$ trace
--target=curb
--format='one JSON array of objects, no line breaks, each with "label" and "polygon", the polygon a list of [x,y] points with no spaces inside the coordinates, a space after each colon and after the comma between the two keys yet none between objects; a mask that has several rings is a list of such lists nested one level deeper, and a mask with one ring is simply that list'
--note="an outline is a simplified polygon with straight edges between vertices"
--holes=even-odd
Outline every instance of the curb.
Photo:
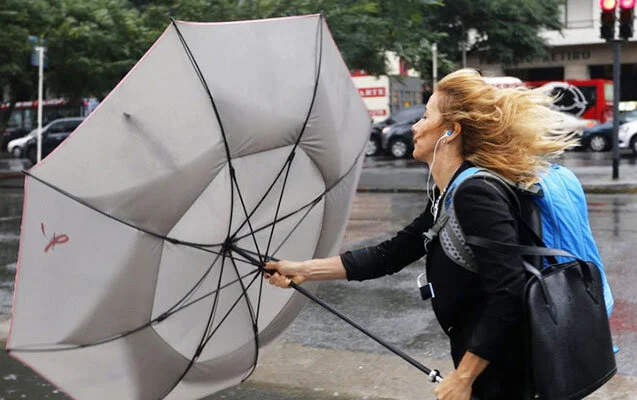
[{"label": "curb", "polygon": [[[591,194],[626,194],[637,193],[637,181],[613,182],[597,181],[587,182],[578,176],[585,192]],[[400,186],[393,182],[393,186],[361,186],[357,187],[357,192],[362,193],[414,193],[425,192],[426,188],[420,185],[406,185]],[[0,188],[5,187],[22,187],[22,181],[25,175],[23,172],[15,171],[0,171]],[[7,185],[8,181],[12,185]],[[365,169],[362,173],[365,174]]]},{"label": "curb", "polygon": [[[591,194],[626,194],[637,193],[637,182],[635,183],[625,183],[581,184],[585,192]],[[371,187],[357,187],[357,193],[415,193],[426,192],[426,188],[418,187],[386,188]]]},{"label": "curb", "polygon": [[588,184],[582,184],[583,188],[586,193],[597,194],[612,194],[633,193],[637,193],[637,183],[602,183],[600,184],[590,183]]}]

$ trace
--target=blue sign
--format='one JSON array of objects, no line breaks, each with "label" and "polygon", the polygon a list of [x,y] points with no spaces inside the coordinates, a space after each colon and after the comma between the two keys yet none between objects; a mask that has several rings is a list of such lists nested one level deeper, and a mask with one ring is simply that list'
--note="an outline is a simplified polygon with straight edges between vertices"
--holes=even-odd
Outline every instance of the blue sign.
[{"label": "blue sign", "polygon": [[35,50],[36,47],[40,46],[44,47],[44,63],[43,68],[47,68],[49,65],[49,61],[47,56],[46,41],[45,39],[42,39],[36,36],[29,36],[29,42],[33,49],[31,53],[31,66],[39,66],[39,56],[38,51]]}]

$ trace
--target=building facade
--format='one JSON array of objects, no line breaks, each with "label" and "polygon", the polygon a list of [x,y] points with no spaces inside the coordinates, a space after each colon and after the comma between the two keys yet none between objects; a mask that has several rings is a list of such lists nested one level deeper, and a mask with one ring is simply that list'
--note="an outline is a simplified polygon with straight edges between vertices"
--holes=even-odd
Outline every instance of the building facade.
[{"label": "building facade", "polygon": [[[548,54],[533,61],[512,66],[505,66],[487,63],[479,57],[470,55],[467,59],[467,65],[481,70],[485,75],[496,76],[514,76],[526,81],[564,80],[571,79],[583,80],[600,78],[612,80],[613,49],[611,44],[600,38],[600,11],[599,0],[565,0],[562,10],[561,17],[564,27],[561,33],[555,31],[541,33],[551,47]],[[623,42],[621,48],[621,74],[620,101],[637,101],[637,39],[633,38]]]}]

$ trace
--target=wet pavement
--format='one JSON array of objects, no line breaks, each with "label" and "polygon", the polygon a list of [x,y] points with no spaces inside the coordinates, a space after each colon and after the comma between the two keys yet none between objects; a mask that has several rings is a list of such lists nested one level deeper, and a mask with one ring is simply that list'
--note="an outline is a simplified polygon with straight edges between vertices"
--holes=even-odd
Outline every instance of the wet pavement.
[{"label": "wet pavement", "polygon": [[[581,181],[587,192],[598,193],[637,192],[637,157],[629,151],[622,151],[619,161],[619,176],[618,180],[612,179],[612,154],[608,152],[598,153],[569,151],[555,161],[572,170]],[[386,191],[391,192],[408,191],[425,191],[428,172],[426,164],[410,159],[395,160],[386,155],[367,159],[358,186],[358,191]]]},{"label": "wet pavement", "polygon": [[[300,399],[321,400],[331,398],[407,399],[416,398],[431,398],[431,385],[422,379],[412,377],[412,368],[365,336],[314,304],[309,304],[271,351],[263,356],[263,367],[245,384],[211,396],[207,400],[232,399]],[[425,266],[419,261],[398,274],[363,283],[351,282],[325,282],[318,289],[319,296],[379,336],[417,358],[440,366],[443,373],[449,371],[447,340],[434,318],[430,305],[421,301],[415,286],[415,279]],[[591,223],[616,301],[611,326],[615,343],[622,349],[617,356],[618,376],[606,386],[602,397],[594,398],[637,399],[637,290],[633,287],[637,281],[637,267],[634,263],[634,247],[637,242],[637,194],[589,194],[587,198]],[[425,198],[423,192],[405,193],[360,192],[356,195],[344,240],[343,250],[361,247],[382,241],[412,220],[424,208]],[[21,190],[0,188],[0,320],[9,318],[17,256],[23,195]],[[64,395],[37,377],[31,371],[0,353],[0,399],[67,399]],[[403,166],[372,165],[378,160],[370,160],[367,168],[414,169],[420,166],[410,161],[396,161]],[[626,172],[634,163],[632,158],[623,158],[622,165]],[[599,167],[606,167],[608,160],[591,159]],[[423,394],[409,395],[419,387],[425,390]],[[575,164],[587,154],[572,159]]]}]

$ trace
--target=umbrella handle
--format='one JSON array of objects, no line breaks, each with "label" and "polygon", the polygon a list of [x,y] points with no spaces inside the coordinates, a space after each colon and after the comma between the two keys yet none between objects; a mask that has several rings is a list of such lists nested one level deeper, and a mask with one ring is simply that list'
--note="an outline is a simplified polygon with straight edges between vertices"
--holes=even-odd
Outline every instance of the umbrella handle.
[{"label": "umbrella handle", "polygon": [[413,358],[397,348],[370,332],[348,317],[343,314],[335,308],[301,286],[292,281],[291,281],[290,286],[305,296],[340,318],[381,345],[406,361],[416,368],[428,375],[430,382],[441,382],[443,378],[438,370],[434,369],[429,369]]}]

